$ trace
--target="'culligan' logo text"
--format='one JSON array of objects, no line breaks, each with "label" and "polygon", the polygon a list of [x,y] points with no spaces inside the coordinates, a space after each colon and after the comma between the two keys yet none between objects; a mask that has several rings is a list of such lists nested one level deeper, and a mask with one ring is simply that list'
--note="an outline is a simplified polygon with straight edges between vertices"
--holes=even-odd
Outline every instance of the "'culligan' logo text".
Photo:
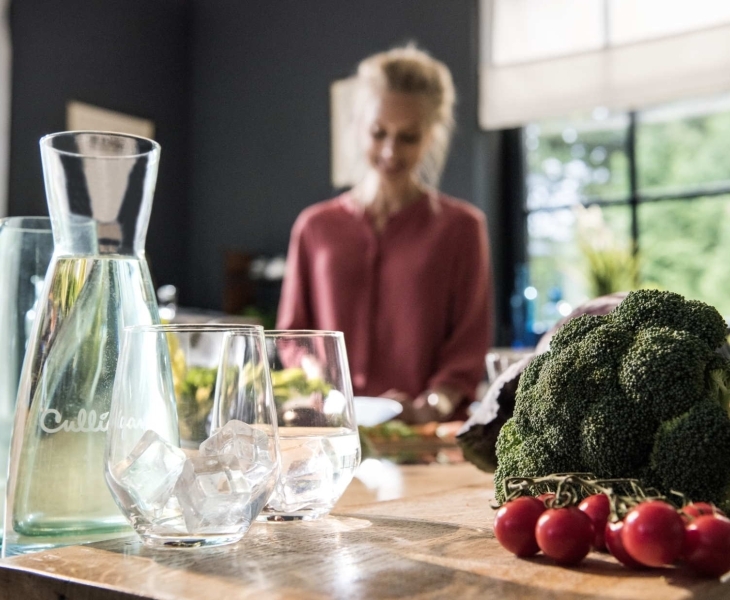
[{"label": "'culligan' logo text", "polygon": [[144,419],[136,419],[132,417],[125,418],[123,415],[119,419],[118,429],[133,429],[146,430],[146,423]]},{"label": "'culligan' logo text", "polygon": [[89,433],[98,432],[106,432],[108,427],[108,420],[109,412],[105,412],[98,416],[95,410],[80,409],[75,420],[70,422],[68,419],[62,421],[62,415],[57,409],[48,409],[43,412],[40,426],[43,431],[47,433],[55,433],[60,431]]}]

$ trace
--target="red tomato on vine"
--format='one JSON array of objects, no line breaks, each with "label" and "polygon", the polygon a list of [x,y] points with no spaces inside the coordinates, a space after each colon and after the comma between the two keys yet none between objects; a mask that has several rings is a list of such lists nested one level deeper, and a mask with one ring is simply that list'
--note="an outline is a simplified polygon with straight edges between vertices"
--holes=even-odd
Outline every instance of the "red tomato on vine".
[{"label": "red tomato on vine", "polygon": [[592,543],[593,548],[599,551],[606,551],[605,536],[605,528],[611,511],[609,498],[604,494],[594,494],[586,498],[579,504],[578,508],[587,514],[590,518],[594,527],[594,537]]},{"label": "red tomato on vine", "polygon": [[545,510],[543,502],[534,497],[524,496],[510,501],[501,506],[497,512],[494,522],[494,535],[503,547],[519,557],[529,557],[540,551],[536,541],[535,532],[536,524],[540,516]]},{"label": "red tomato on vine", "polygon": [[623,521],[617,521],[615,522],[608,522],[605,527],[604,536],[606,547],[610,554],[620,562],[626,566],[635,569],[645,568],[644,566],[630,556],[624,547],[622,539],[622,534],[624,523]]},{"label": "red tomato on vine", "polygon": [[730,520],[720,515],[701,515],[688,524],[686,528],[683,559],[692,569],[704,575],[719,577],[730,570]]},{"label": "red tomato on vine", "polygon": [[548,509],[539,518],[535,531],[538,546],[548,556],[560,564],[571,565],[579,563],[589,552],[594,535],[593,524],[587,514],[575,507],[567,507],[563,508]]},{"label": "red tomato on vine", "polygon": [[683,521],[676,509],[667,503],[659,500],[652,500],[641,503],[630,510],[625,518],[622,534],[623,546],[631,557],[643,565],[657,567],[672,564],[678,559],[682,552],[685,534]]},{"label": "red tomato on vine", "polygon": [[713,504],[705,502],[697,502],[695,503],[691,503],[685,506],[681,510],[682,516],[686,516],[688,521],[689,521],[703,515],[715,515],[726,516],[724,512],[719,509]]}]

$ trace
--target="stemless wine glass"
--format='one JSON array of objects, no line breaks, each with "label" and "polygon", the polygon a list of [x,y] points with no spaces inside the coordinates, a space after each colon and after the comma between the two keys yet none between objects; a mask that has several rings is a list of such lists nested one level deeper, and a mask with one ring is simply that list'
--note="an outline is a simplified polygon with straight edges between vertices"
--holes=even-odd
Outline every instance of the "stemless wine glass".
[{"label": "stemless wine glass", "polygon": [[354,413],[352,388],[343,334],[339,332],[293,330],[289,331],[266,331],[265,335],[278,421],[282,470],[273,495],[258,520],[277,521],[310,520],[327,515],[349,484],[360,461],[360,444]]},{"label": "stemless wine glass", "polygon": [[145,544],[153,546],[196,547],[234,543],[243,537],[270,497],[280,471],[276,417],[261,326],[206,325],[141,325],[125,328],[122,352],[114,386],[105,461],[105,478],[114,499]]}]

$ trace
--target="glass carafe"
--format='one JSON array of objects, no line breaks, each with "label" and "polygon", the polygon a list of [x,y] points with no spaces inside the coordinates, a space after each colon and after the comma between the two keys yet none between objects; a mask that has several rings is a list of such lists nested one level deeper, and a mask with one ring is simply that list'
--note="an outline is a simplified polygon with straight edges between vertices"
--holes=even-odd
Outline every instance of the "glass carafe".
[{"label": "glass carafe", "polygon": [[3,556],[108,538],[129,530],[104,482],[104,452],[113,383],[119,356],[122,331],[126,325],[159,323],[157,304],[144,253],[144,245],[161,147],[153,141],[127,135],[96,132],[64,132],[43,137],[40,142],[47,199],[52,223],[55,248],[25,356],[19,388],[11,447],[5,518]]},{"label": "glass carafe", "polygon": [[26,347],[41,295],[44,279],[53,251],[53,239],[49,217],[10,217],[0,219],[0,324],[0,506],[4,505],[6,475],[13,418],[20,374]]}]

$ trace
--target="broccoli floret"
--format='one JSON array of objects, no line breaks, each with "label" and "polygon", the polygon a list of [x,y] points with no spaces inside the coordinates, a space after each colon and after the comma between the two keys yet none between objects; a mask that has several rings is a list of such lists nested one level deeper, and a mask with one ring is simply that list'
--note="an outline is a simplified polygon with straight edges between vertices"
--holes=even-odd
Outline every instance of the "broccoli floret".
[{"label": "broccoli floret", "polygon": [[654,433],[658,425],[658,421],[650,416],[645,408],[630,400],[616,384],[611,390],[607,390],[601,397],[601,402],[592,405],[585,414],[582,421],[580,454],[585,471],[593,473],[598,477],[613,478],[639,478],[646,458],[651,451]]},{"label": "broccoli floret", "polygon": [[727,323],[722,316],[714,307],[697,300],[690,300],[685,307],[685,311],[677,320],[677,329],[683,330],[696,335],[707,342],[710,347],[714,350],[726,341],[728,333]]},{"label": "broccoli floret", "polygon": [[514,419],[509,419],[501,429],[496,444],[496,451],[498,456],[500,456],[499,463],[500,467],[495,471],[494,483],[498,498],[504,499],[503,495],[503,485],[505,476],[534,476],[527,474],[535,471],[526,460],[527,458],[525,454],[522,450],[522,444],[523,438],[516,429]]},{"label": "broccoli floret", "polygon": [[541,370],[546,361],[549,357],[549,354],[540,354],[533,358],[523,371],[520,376],[518,387],[520,386],[524,386],[528,388],[534,385],[537,381],[540,375]]},{"label": "broccoli floret", "polygon": [[712,502],[727,509],[730,504],[727,493],[730,480],[730,463],[727,459],[730,454],[730,420],[725,409],[715,400],[705,400],[695,405],[686,413],[674,419],[664,422],[659,429],[650,459],[650,465],[657,487],[664,490],[678,490],[690,498]]},{"label": "broccoli floret", "polygon": [[572,319],[562,326],[553,336],[550,340],[550,349],[559,351],[572,345],[581,342],[588,333],[601,325],[605,324],[606,317],[590,315],[585,314]]},{"label": "broccoli floret", "polygon": [[500,458],[499,466],[495,472],[494,483],[498,499],[503,500],[503,488],[504,478],[515,474],[528,477],[539,476],[546,473],[580,471],[575,462],[576,454],[568,447],[554,442],[559,439],[556,435],[557,431],[550,431],[548,435],[523,437],[516,427],[514,420],[510,419],[502,428],[497,439],[496,448],[497,454]]},{"label": "broccoli floret", "polygon": [[620,384],[626,395],[636,402],[651,406],[655,417],[662,421],[670,419],[682,414],[708,394],[705,384],[705,372],[708,362],[716,355],[701,339],[684,331],[678,331],[663,327],[649,327],[639,331],[630,347],[619,364],[618,375]]},{"label": "broccoli floret", "polygon": [[516,402],[513,418],[516,422],[516,426],[522,434],[539,433],[550,427],[559,426],[568,432],[572,425],[577,425],[573,415],[577,412],[576,407],[588,403],[593,396],[594,390],[586,378],[576,376],[576,371],[581,370],[580,347],[572,346],[559,353],[552,351],[546,352],[543,366],[536,382],[530,386],[529,380],[520,380],[516,398],[524,397],[524,401]]},{"label": "broccoli floret", "polygon": [[504,427],[497,444],[498,465],[495,474],[497,499],[503,501],[501,483],[508,476],[542,476],[558,472],[591,472],[601,477],[637,477],[667,493],[674,489],[695,500],[721,501],[730,489],[730,461],[725,460],[730,451],[730,363],[714,351],[724,338],[725,324],[715,309],[698,301],[688,301],[677,294],[652,290],[632,292],[611,314],[601,317],[580,317],[569,322],[554,337],[549,351],[535,359],[524,373],[517,391],[514,414]]},{"label": "broccoli floret", "polygon": [[578,346],[578,351],[583,369],[579,376],[585,380],[590,386],[591,397],[601,396],[606,392],[607,386],[615,386],[617,381],[617,371],[616,367],[626,350],[633,342],[633,335],[626,328],[607,322],[605,325],[590,332]]},{"label": "broccoli floret", "polygon": [[625,299],[609,314],[611,318],[637,331],[650,327],[667,327],[674,330],[685,331],[700,338],[713,350],[723,343],[727,334],[727,325],[721,315],[714,307],[696,300],[686,300],[681,295],[671,292],[652,290],[637,290],[629,293]]}]

